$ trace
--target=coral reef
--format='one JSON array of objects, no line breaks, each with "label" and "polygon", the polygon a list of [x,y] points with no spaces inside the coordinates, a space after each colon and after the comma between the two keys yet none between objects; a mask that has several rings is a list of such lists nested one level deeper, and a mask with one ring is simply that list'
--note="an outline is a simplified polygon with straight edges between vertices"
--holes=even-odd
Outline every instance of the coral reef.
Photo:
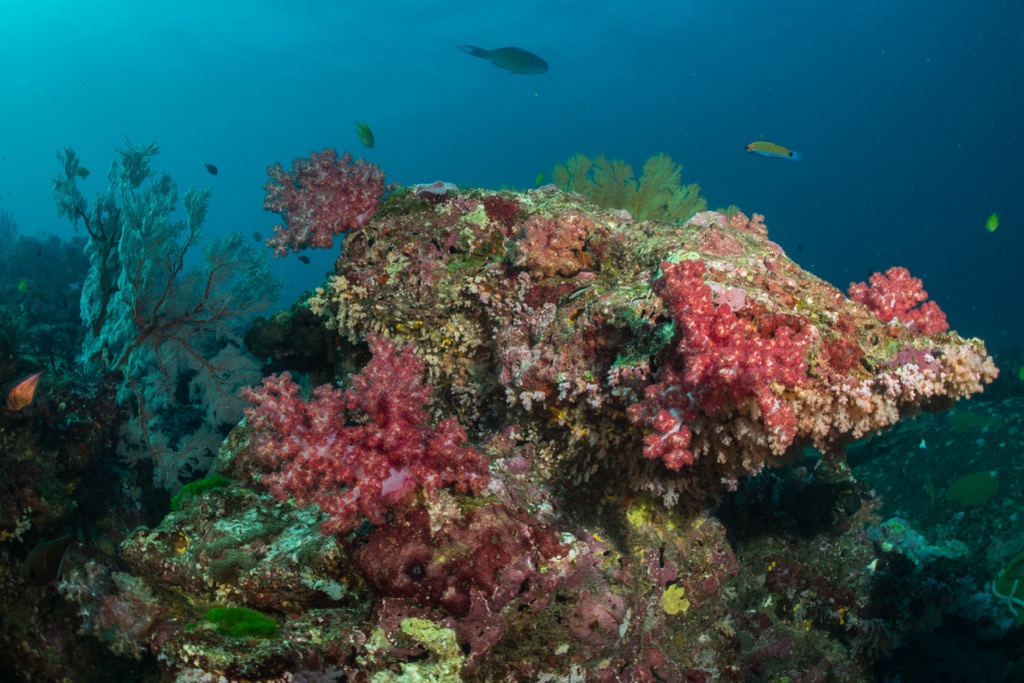
[{"label": "coral reef", "polygon": [[762,218],[704,212],[682,225],[636,221],[622,212],[590,210],[573,196],[543,189],[504,198],[520,205],[512,228],[487,214],[488,193],[450,193],[427,201],[399,192],[387,199],[376,219],[352,235],[335,274],[308,303],[344,339],[353,344],[373,334],[415,344],[436,394],[438,415],[457,415],[473,437],[496,423],[516,426],[518,437],[535,445],[534,467],[581,482],[605,467],[620,471],[634,489],[661,493],[667,502],[699,503],[718,494],[720,481],[734,488],[739,479],[790,460],[807,443],[840,459],[843,443],[894,424],[902,415],[975,393],[997,373],[980,340],[964,340],[951,331],[923,336],[910,325],[881,325],[876,314],[798,267],[768,237]]},{"label": "coral reef", "polygon": [[[83,253],[84,241],[81,237],[63,240],[53,236],[21,235],[11,212],[0,210],[0,384],[6,384],[17,371],[25,373],[45,367],[53,371],[73,363],[75,352],[82,340],[78,298],[67,293],[80,291],[88,270],[88,261]],[[15,359],[21,360],[21,368],[14,368]]]},{"label": "coral reef", "polygon": [[[962,561],[957,544],[928,541],[906,521],[880,522],[878,499],[852,475],[844,454],[851,441],[979,391],[997,375],[983,344],[942,328],[918,281],[892,270],[860,288],[853,299],[799,268],[769,236],[762,216],[689,211],[661,222],[635,208],[602,209],[552,186],[525,193],[462,190],[443,182],[384,193],[377,172],[327,152],[297,163],[291,175],[272,167],[267,206],[285,216],[278,252],[329,243],[340,230],[349,233],[334,271],[312,297],[256,326],[247,339],[279,373],[244,391],[251,405],[217,454],[210,476],[182,491],[164,517],[128,533],[116,557],[87,545],[69,552],[59,593],[76,608],[81,628],[126,663],[148,664],[161,680],[538,680],[621,681],[866,680],[903,639],[927,631],[921,620],[956,602],[958,586],[942,580],[941,567]],[[664,158],[644,176],[665,176]]]}]

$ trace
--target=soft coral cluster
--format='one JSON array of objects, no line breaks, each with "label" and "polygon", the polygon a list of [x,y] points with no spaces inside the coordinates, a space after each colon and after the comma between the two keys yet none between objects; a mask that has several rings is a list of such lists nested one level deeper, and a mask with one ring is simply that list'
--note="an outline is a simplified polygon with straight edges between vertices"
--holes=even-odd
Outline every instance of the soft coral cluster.
[{"label": "soft coral cluster", "polygon": [[907,269],[902,267],[892,267],[884,273],[875,273],[870,276],[868,283],[860,282],[851,284],[848,290],[851,299],[865,305],[881,322],[888,323],[894,319],[901,321],[913,331],[924,335],[931,336],[948,330],[949,326],[945,315],[934,301],[927,301],[928,295],[922,286],[922,281],[918,278],[912,277]]},{"label": "soft coral cluster", "polygon": [[557,217],[547,218],[535,214],[525,221],[516,249],[515,265],[525,267],[534,276],[544,278],[559,275],[567,277],[572,276],[589,266],[585,246],[595,230],[595,224],[589,217],[576,213],[566,213]]},{"label": "soft coral cluster", "polygon": [[374,215],[385,191],[384,174],[377,166],[363,159],[354,160],[347,151],[339,159],[335,150],[327,149],[321,152],[311,154],[309,158],[295,159],[291,172],[284,171],[279,163],[268,168],[269,179],[265,186],[264,209],[280,214],[284,220],[284,225],[274,227],[275,235],[267,240],[267,246],[274,248],[276,256],[286,256],[290,250],[297,252],[308,247],[327,248],[332,246],[335,235],[361,227]]},{"label": "soft coral cluster", "polygon": [[715,306],[712,289],[702,280],[707,269],[701,260],[662,264],[663,275],[655,284],[655,289],[680,328],[680,335],[669,363],[660,372],[657,383],[646,388],[644,400],[630,407],[629,414],[634,421],[647,423],[652,432],[644,438],[644,457],[662,460],[669,469],[676,470],[693,463],[694,456],[689,446],[692,435],[690,426],[698,422],[701,415],[716,416],[726,407],[738,408],[750,399],[754,399],[774,450],[781,453],[794,440],[797,424],[791,407],[779,398],[776,387],[796,387],[807,381],[806,351],[808,339],[797,316],[766,316],[757,324],[749,319],[738,317],[728,304]]},{"label": "soft coral cluster", "polygon": [[321,528],[326,533],[346,533],[358,525],[363,515],[373,524],[381,524],[388,509],[408,504],[420,489],[428,496],[448,485],[460,492],[480,493],[488,482],[486,457],[467,445],[466,431],[453,416],[432,427],[425,406],[430,398],[430,389],[422,381],[423,365],[408,345],[398,352],[393,342],[371,337],[372,360],[353,378],[351,388],[344,392],[328,384],[317,387],[308,403],[298,396],[299,388],[287,373],[265,379],[262,386],[244,391],[246,398],[255,404],[245,412],[252,432],[248,456],[266,475],[263,482],[276,497],[303,504],[316,503],[329,516]]}]

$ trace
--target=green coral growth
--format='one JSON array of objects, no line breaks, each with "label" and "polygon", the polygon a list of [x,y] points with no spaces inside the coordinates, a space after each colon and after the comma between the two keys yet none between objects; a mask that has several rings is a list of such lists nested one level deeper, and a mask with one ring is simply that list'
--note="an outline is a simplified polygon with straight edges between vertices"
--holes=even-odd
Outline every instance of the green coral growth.
[{"label": "green coral growth", "polygon": [[564,191],[582,194],[602,208],[627,209],[636,220],[657,220],[665,222],[682,223],[707,207],[706,200],[700,196],[699,184],[681,185],[681,167],[663,153],[647,159],[640,180],[634,179],[633,168],[622,160],[607,160],[602,154],[592,160],[579,153],[566,162],[555,167],[552,174],[553,183]]},{"label": "green coral growth", "polygon": [[276,620],[258,611],[243,607],[216,607],[208,610],[204,616],[205,620],[213,624],[218,633],[226,636],[240,638],[275,638],[279,636],[280,630]]},{"label": "green coral growth", "polygon": [[204,478],[194,481],[184,486],[171,500],[171,509],[175,511],[179,511],[183,505],[189,502],[199,495],[207,491],[227,487],[231,482],[229,479],[219,474],[214,474]]},{"label": "green coral growth", "polygon": [[377,672],[372,679],[372,683],[444,683],[461,680],[461,670],[465,660],[460,651],[454,631],[424,619],[416,618],[408,618],[402,621],[401,627],[403,632],[423,645],[437,657],[437,661],[415,662],[402,664],[400,675],[390,671]]}]

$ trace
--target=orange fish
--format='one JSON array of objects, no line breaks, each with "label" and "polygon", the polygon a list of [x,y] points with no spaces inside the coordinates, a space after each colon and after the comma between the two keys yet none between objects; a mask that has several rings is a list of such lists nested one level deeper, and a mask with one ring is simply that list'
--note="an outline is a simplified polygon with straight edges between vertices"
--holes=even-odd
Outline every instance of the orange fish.
[{"label": "orange fish", "polygon": [[38,384],[43,372],[37,372],[22,379],[14,384],[8,393],[6,401],[6,407],[12,411],[19,411],[29,406],[33,402],[36,392]]}]

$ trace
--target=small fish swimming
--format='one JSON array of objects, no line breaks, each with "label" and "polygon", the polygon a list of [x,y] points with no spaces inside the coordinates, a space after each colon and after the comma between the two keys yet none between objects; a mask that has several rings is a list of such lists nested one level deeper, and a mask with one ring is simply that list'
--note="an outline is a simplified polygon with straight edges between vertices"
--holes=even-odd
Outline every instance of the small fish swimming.
[{"label": "small fish swimming", "polygon": [[770,158],[786,159],[796,161],[801,159],[801,155],[796,152],[777,144],[765,141],[756,141],[748,144],[745,151],[753,154]]},{"label": "small fish swimming", "polygon": [[996,231],[999,226],[999,219],[997,213],[992,213],[986,221],[985,227],[988,232],[992,232]]},{"label": "small fish swimming", "polygon": [[18,381],[11,387],[7,395],[6,402],[7,409],[13,412],[19,411],[29,406],[33,402],[39,382],[43,372],[37,372]]},{"label": "small fish swimming", "polygon": [[299,257],[298,255],[298,260],[307,265],[311,262],[310,261],[309,257],[304,255],[300,255]]},{"label": "small fish swimming", "polygon": [[545,178],[545,174],[542,172],[538,173],[534,180],[534,187],[540,187],[544,182]]},{"label": "small fish swimming", "polygon": [[262,234],[258,231],[253,231],[252,236],[255,242],[262,242],[263,238]]},{"label": "small fish swimming", "polygon": [[210,174],[215,176],[218,174],[218,170],[216,166],[209,163],[204,164],[206,169]]},{"label": "small fish swimming", "polygon": [[363,145],[368,148],[373,148],[375,145],[375,141],[373,133],[367,123],[357,121],[355,124],[357,134]]},{"label": "small fish swimming", "polygon": [[489,50],[469,45],[458,45],[460,49],[476,57],[490,61],[496,66],[516,74],[533,75],[542,74],[548,71],[548,65],[546,61],[537,55],[517,47],[505,47]]},{"label": "small fish swimming", "polygon": [[90,172],[86,167],[80,166],[76,169],[75,173],[77,176],[83,179],[87,178],[90,174]]},{"label": "small fish swimming", "polygon": [[31,285],[27,278],[23,278],[17,285],[17,290],[20,294],[24,294],[28,292],[31,287]]}]

